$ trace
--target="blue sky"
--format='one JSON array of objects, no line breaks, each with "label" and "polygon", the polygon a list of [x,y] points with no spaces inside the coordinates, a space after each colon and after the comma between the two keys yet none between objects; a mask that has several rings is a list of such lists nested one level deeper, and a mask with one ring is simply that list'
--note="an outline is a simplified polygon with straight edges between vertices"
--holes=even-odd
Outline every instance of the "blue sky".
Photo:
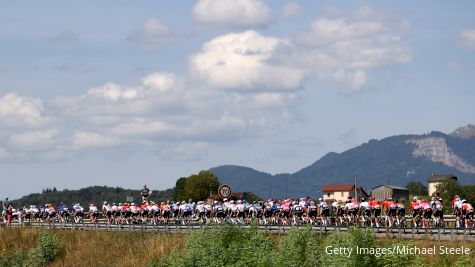
[{"label": "blue sky", "polygon": [[200,0],[196,1],[28,1],[0,1],[0,176],[2,180],[0,194],[16,197],[48,187],[75,189],[95,184],[139,188],[144,182],[157,189],[170,188],[179,177],[222,164],[243,165],[273,173],[298,171],[330,151],[341,152],[370,139],[409,133],[421,134],[433,130],[448,132],[473,121],[475,92],[475,2],[459,1],[455,4],[442,1],[320,1]]}]

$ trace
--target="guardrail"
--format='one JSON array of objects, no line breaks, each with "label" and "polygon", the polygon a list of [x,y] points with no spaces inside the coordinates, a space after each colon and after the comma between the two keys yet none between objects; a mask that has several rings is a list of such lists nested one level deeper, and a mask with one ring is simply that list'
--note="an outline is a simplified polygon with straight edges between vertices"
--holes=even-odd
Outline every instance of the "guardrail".
[{"label": "guardrail", "polygon": [[[194,223],[188,225],[172,224],[107,224],[104,220],[94,223],[86,220],[80,223],[69,222],[65,223],[57,222],[22,222],[24,223],[16,222],[12,223],[12,227],[44,228],[51,229],[92,231],[138,232],[169,233],[186,233],[197,230],[202,230],[214,226]],[[425,239],[442,241],[475,241],[475,229],[443,228],[427,228],[423,229],[415,228],[367,228],[372,230],[377,237],[404,239]],[[284,234],[292,229],[306,226],[270,225],[260,225],[256,226],[246,225],[237,225],[243,228],[257,227],[261,231],[276,234]],[[348,231],[349,227],[321,226],[310,226],[313,230],[321,235],[336,231]]]}]

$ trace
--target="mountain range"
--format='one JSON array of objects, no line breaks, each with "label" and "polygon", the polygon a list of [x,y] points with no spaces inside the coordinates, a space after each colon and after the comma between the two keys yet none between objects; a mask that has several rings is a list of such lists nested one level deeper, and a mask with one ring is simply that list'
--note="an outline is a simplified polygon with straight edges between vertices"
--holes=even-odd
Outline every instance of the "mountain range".
[{"label": "mountain range", "polygon": [[280,198],[287,196],[296,197],[309,195],[314,196],[322,195],[322,186],[329,184],[354,183],[355,179],[368,193],[373,187],[383,184],[388,184],[404,186],[410,181],[414,180],[427,184],[427,178],[434,173],[441,174],[455,174],[462,184],[475,183],[475,125],[468,125],[460,128],[449,134],[434,131],[427,134],[417,135],[400,135],[388,137],[380,140],[373,139],[365,143],[341,153],[330,152],[312,164],[292,174],[288,173],[273,175],[242,166],[228,165],[219,166],[210,169],[219,179],[221,183],[229,184],[235,192],[242,191],[253,192],[263,198],[274,197]]}]

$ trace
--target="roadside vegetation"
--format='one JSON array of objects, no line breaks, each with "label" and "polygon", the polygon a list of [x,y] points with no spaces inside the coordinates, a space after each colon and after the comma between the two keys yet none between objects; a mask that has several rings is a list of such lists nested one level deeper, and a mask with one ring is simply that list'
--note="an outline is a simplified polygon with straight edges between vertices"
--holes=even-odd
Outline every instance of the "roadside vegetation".
[{"label": "roadside vegetation", "polygon": [[475,255],[472,251],[471,256],[438,255],[421,256],[405,255],[384,255],[380,257],[373,255],[327,255],[325,251],[326,246],[339,247],[388,247],[396,245],[426,247],[445,245],[454,247],[467,246],[475,252],[475,243],[452,243],[423,240],[413,241],[390,239],[375,239],[370,230],[361,230],[353,229],[348,232],[336,232],[323,237],[307,228],[293,229],[287,234],[280,235],[263,233],[254,228],[243,229],[232,225],[225,225],[196,232],[189,234],[175,234],[124,232],[105,232],[83,231],[23,229],[0,229],[0,267],[7,266],[305,266],[451,266],[466,267],[474,265]]}]

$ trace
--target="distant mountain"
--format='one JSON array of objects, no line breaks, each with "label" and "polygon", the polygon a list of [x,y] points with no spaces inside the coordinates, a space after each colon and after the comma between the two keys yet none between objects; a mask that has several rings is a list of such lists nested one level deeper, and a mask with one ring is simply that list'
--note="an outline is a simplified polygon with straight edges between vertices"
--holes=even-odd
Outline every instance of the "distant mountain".
[{"label": "distant mountain", "polygon": [[[101,206],[103,201],[114,202],[125,202],[127,197],[132,197],[137,204],[140,200],[140,190],[123,189],[118,187],[93,186],[91,187],[84,188],[77,190],[70,190],[66,189],[59,191],[55,189],[47,189],[40,193],[30,194],[19,199],[11,201],[15,207],[21,207],[33,204],[38,205],[43,205],[47,203],[51,203],[57,205],[63,202],[67,205],[72,206],[72,204],[78,202],[85,206],[91,203],[96,203],[96,205]],[[168,189],[163,191],[156,191],[152,190],[152,194],[151,199],[155,201],[158,200],[167,200],[172,198],[172,189]]]},{"label": "distant mountain", "polygon": [[297,197],[306,195],[313,196],[321,195],[320,189],[326,184],[353,183],[356,178],[358,184],[362,185],[368,192],[375,186],[388,183],[396,185],[405,186],[409,180],[416,180],[427,184],[427,178],[433,173],[451,173],[459,177],[460,183],[475,183],[475,125],[470,125],[459,128],[450,135],[440,132],[433,132],[421,135],[401,135],[389,137],[379,140],[373,139],[366,143],[341,153],[331,152],[312,164],[293,174],[281,174],[273,175],[255,170],[250,168],[230,165],[221,166],[210,169],[219,179],[223,183],[231,184],[233,191],[248,191],[253,192],[264,198],[291,196]]}]

